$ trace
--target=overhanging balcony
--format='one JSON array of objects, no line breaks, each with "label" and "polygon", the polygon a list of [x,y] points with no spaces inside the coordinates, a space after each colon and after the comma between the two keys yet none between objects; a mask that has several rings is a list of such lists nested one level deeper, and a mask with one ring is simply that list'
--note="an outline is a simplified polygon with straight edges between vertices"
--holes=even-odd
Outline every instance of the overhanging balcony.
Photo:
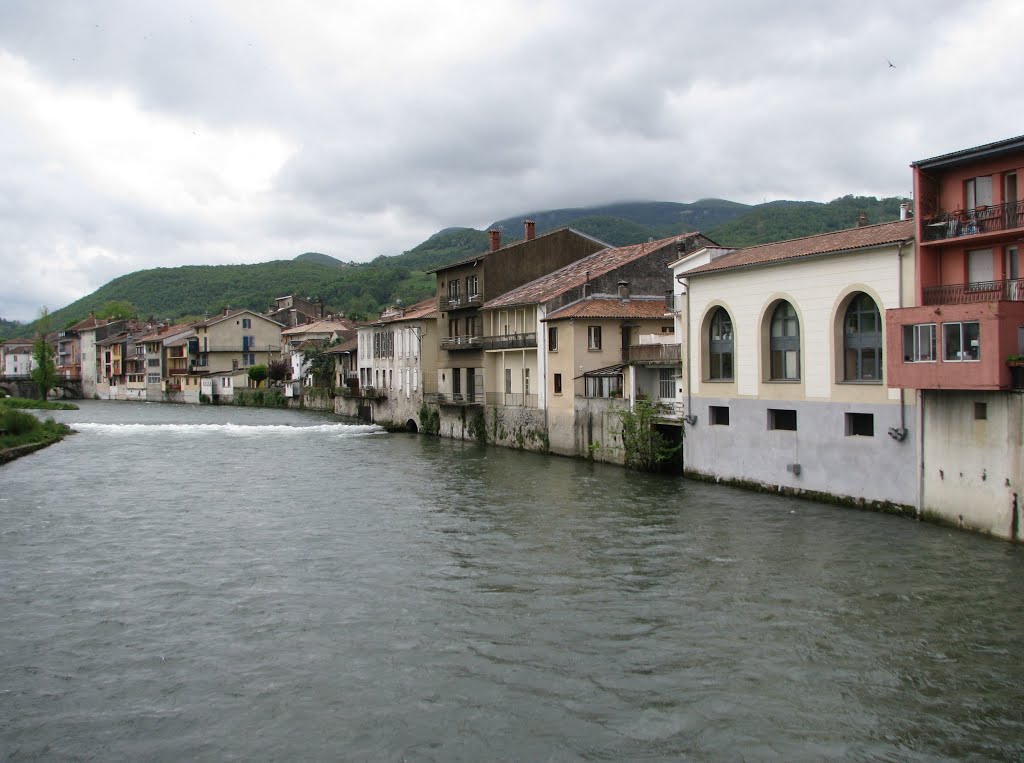
[{"label": "overhanging balcony", "polygon": [[481,347],[486,350],[497,350],[512,349],[533,348],[537,348],[537,336],[535,332],[487,336],[481,337]]},{"label": "overhanging balcony", "polygon": [[439,298],[438,305],[440,311],[448,311],[478,307],[483,303],[482,294],[477,293],[466,296],[443,296]]},{"label": "overhanging balcony", "polygon": [[450,336],[441,339],[440,345],[442,350],[452,351],[463,350],[473,350],[480,349],[482,338],[481,336]]},{"label": "overhanging balcony", "polygon": [[963,210],[941,213],[925,220],[923,224],[923,236],[925,243],[930,242],[1000,232],[1024,227],[1024,201],[1018,201],[1013,203],[989,206],[968,211]]},{"label": "overhanging balcony", "polygon": [[538,398],[537,394],[487,392],[485,397],[487,406],[509,407],[538,408]]},{"label": "overhanging balcony", "polygon": [[927,287],[923,290],[923,304],[928,305],[961,304],[1000,301],[1008,301],[1019,302],[1024,301],[1024,279],[1005,280],[946,285]]},{"label": "overhanging balcony", "polygon": [[632,345],[626,348],[623,353],[623,362],[635,364],[666,365],[675,365],[681,362],[681,343],[661,344],[654,344]]}]

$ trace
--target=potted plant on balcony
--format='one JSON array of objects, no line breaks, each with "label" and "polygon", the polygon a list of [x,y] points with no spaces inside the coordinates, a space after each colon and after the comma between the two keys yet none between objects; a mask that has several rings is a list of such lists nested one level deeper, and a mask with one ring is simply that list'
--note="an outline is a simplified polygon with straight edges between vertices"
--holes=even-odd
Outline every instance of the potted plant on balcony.
[{"label": "potted plant on balcony", "polygon": [[1011,376],[1011,388],[1018,390],[1024,390],[1024,354],[1010,355],[1007,359],[1007,366],[1009,367]]}]

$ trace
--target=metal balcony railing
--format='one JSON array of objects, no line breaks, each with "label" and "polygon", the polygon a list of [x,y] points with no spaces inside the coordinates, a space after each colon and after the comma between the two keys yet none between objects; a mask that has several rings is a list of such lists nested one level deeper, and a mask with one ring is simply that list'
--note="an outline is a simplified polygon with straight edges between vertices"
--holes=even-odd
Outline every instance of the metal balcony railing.
[{"label": "metal balcony railing", "polygon": [[481,338],[480,346],[485,350],[506,349],[533,348],[537,348],[537,337],[536,332],[521,333],[489,336],[485,336]]},{"label": "metal balcony railing", "polygon": [[960,304],[999,301],[1024,301],[1024,279],[1006,280],[935,286],[925,288],[923,292],[923,305]]},{"label": "metal balcony railing", "polygon": [[424,392],[424,398],[425,402],[432,403],[441,403],[457,405],[479,405],[483,404],[483,394],[463,393],[435,392]]},{"label": "metal balcony railing", "polygon": [[938,214],[925,220],[923,227],[925,242],[1007,230],[1024,227],[1024,200],[1011,203],[983,207],[973,210],[960,210]]},{"label": "metal balcony railing", "polygon": [[487,406],[513,407],[538,408],[538,396],[535,394],[488,392],[485,397]]},{"label": "metal balcony railing", "polygon": [[464,350],[479,349],[481,345],[482,336],[449,336],[441,339],[441,349],[446,350]]},{"label": "metal balcony railing", "polygon": [[626,348],[623,354],[623,361],[627,363],[672,364],[677,364],[681,362],[681,343],[672,343],[670,344],[656,344],[632,345]]}]

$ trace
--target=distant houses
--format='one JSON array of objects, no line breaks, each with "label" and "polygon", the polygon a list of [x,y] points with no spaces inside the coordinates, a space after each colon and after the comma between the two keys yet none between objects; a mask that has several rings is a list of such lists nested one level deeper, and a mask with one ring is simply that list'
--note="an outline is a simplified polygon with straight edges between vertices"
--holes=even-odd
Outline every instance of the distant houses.
[{"label": "distant houses", "polygon": [[[1006,538],[1024,540],[1024,301],[1019,248],[1024,236],[1024,138],[1014,138],[913,163],[915,202],[896,222],[872,224],[861,218],[844,230],[733,251],[695,231],[619,248],[567,227],[538,237],[533,221],[524,221],[524,240],[503,247],[500,231],[492,231],[489,250],[436,270],[436,295],[413,306],[394,306],[363,325],[330,314],[321,301],[282,296],[266,313],[236,309],[184,327],[150,326],[89,318],[53,337],[59,371],[69,377],[80,375],[85,397],[229,403],[254,365],[285,361],[289,368],[283,387],[290,406],[313,406],[411,431],[620,464],[628,460],[622,435],[624,411],[653,410],[652,433],[677,449],[664,468],[698,478],[925,517]],[[27,374],[31,364],[31,341],[0,344],[4,376]],[[316,395],[308,361],[312,352],[330,364]]]}]

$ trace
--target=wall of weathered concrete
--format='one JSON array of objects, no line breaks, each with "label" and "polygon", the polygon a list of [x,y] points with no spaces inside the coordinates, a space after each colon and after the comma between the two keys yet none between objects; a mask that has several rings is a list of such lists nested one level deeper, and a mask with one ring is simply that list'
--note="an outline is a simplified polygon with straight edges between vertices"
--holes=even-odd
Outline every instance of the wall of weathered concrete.
[{"label": "wall of weathered concrete", "polygon": [[[690,413],[697,416],[696,424],[685,426],[684,469],[704,476],[771,487],[825,494],[857,503],[893,503],[912,511],[917,502],[917,480],[914,409],[907,405],[902,425],[898,405],[789,400],[779,401],[738,398],[712,398],[694,397]],[[873,414],[874,432],[872,436],[846,434],[846,413]],[[767,427],[771,408],[797,411],[797,431],[772,430]],[[710,406],[729,407],[729,425],[711,424]],[[901,442],[890,436],[888,429],[902,426],[910,432]]]},{"label": "wall of weathered concrete", "polygon": [[[923,510],[935,519],[1005,538],[1024,539],[1024,429],[1024,392],[975,392],[927,391],[922,394],[923,416]],[[984,405],[984,418],[977,418],[976,404]]]},{"label": "wall of weathered concrete", "polygon": [[548,452],[548,435],[545,411],[534,408],[487,406],[485,412],[486,435],[488,442],[505,447],[536,452]]}]

